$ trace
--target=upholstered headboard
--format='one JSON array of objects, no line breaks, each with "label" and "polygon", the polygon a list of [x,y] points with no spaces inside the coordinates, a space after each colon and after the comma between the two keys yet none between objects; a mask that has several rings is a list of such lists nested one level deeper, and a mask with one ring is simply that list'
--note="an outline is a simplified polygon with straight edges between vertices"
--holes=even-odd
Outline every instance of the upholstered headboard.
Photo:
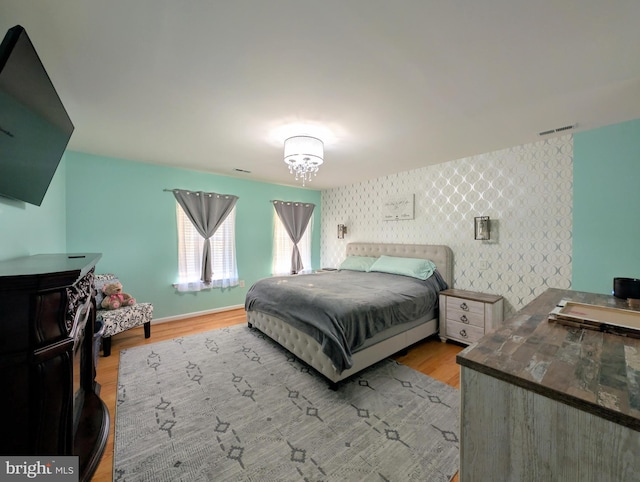
[{"label": "upholstered headboard", "polygon": [[442,245],[397,244],[373,243],[361,243],[356,242],[347,244],[346,256],[365,256],[378,257],[382,255],[426,259],[432,260],[437,267],[439,272],[445,280],[451,289],[453,286],[453,252],[448,246]]}]

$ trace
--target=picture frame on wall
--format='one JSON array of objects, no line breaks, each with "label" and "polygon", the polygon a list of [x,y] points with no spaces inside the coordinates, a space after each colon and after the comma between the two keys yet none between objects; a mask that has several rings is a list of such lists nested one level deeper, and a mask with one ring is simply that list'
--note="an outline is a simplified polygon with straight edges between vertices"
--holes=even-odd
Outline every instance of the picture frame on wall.
[{"label": "picture frame on wall", "polygon": [[410,220],[414,219],[414,194],[406,194],[402,195],[389,196],[383,201],[382,210],[382,219],[386,221],[389,220]]}]

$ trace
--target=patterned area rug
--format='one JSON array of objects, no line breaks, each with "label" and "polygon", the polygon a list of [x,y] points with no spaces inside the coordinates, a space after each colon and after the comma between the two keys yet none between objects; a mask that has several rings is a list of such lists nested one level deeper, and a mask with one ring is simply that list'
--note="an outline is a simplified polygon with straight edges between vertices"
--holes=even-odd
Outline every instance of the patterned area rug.
[{"label": "patterned area rug", "polygon": [[459,391],[388,358],[342,383],[337,391],[330,390],[326,380],[267,337],[245,325],[231,327],[121,351],[115,435],[114,480],[123,481],[333,481],[449,481],[458,470],[459,452]]}]

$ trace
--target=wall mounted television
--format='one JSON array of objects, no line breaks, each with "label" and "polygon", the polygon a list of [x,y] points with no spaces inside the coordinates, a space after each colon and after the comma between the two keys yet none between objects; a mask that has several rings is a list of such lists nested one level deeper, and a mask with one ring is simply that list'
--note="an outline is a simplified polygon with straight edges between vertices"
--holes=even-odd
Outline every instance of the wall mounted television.
[{"label": "wall mounted television", "polygon": [[30,39],[22,26],[18,25],[8,30],[0,46],[0,196],[6,197],[40,206],[70,139],[74,127]]}]

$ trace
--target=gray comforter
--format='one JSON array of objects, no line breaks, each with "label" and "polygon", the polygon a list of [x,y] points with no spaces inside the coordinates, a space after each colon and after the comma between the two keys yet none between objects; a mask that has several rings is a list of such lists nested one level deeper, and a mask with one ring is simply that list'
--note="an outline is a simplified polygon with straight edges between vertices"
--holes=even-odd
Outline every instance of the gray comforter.
[{"label": "gray comforter", "polygon": [[258,311],[275,316],[313,337],[321,344],[322,350],[333,362],[339,373],[352,366],[352,354],[369,338],[394,325],[415,320],[425,315],[437,305],[439,291],[448,287],[437,271],[428,279],[424,281],[405,276],[373,272],[360,272],[343,270],[327,273],[306,275],[273,277],[260,280],[251,287],[246,296],[245,307],[247,311]]}]

